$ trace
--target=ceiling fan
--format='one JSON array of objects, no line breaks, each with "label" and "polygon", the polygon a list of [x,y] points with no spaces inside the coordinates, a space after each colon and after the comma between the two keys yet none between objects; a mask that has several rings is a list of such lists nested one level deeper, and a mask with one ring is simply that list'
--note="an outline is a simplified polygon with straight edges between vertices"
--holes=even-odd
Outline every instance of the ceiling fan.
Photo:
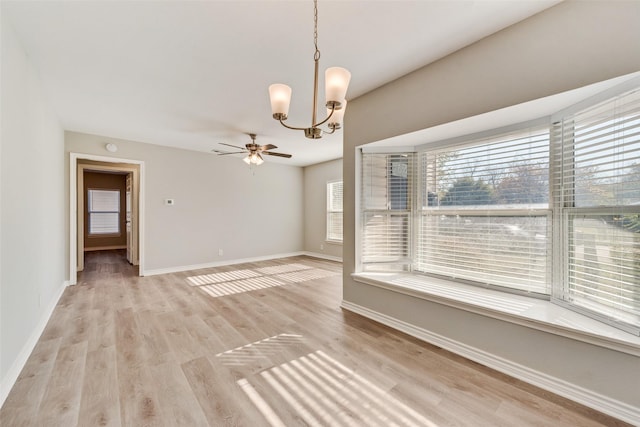
[{"label": "ceiling fan", "polygon": [[259,165],[263,163],[264,161],[261,154],[287,158],[292,158],[291,154],[280,153],[269,151],[278,147],[272,144],[262,145],[256,144],[256,134],[250,133],[249,135],[252,141],[253,142],[247,144],[243,147],[236,146],[224,143],[219,144],[242,150],[240,151],[228,152],[216,150],[211,150],[219,155],[242,154],[246,153],[248,155],[243,159],[248,165],[254,164]]}]

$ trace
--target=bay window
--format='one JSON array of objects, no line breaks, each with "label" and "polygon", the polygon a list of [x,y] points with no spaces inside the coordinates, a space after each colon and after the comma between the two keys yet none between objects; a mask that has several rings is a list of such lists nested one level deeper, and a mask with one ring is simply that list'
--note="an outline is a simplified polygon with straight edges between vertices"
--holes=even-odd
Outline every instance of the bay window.
[{"label": "bay window", "polygon": [[365,272],[399,272],[444,278],[454,285],[461,282],[550,300],[638,335],[640,331],[640,90],[635,89],[601,102],[566,110],[550,118],[545,126],[529,126],[504,134],[484,133],[482,138],[458,139],[455,144],[434,143],[405,153],[364,152],[361,157],[360,196],[360,271]]}]

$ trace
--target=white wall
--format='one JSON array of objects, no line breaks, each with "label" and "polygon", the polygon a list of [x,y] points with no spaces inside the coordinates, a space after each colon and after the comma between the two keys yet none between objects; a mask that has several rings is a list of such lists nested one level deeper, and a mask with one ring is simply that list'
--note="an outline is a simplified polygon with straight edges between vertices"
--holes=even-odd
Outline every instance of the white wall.
[{"label": "white wall", "polygon": [[[252,171],[240,158],[223,156],[66,131],[65,138],[65,163],[69,163],[69,152],[115,157],[145,161],[144,269],[148,272],[157,272],[191,266],[301,252],[303,248],[303,168],[266,162]],[[119,148],[116,154],[107,152],[104,147],[107,142],[115,143]],[[166,198],[175,199],[175,206],[163,205]],[[219,248],[223,250],[224,256],[218,256]],[[68,183],[68,165],[65,174]]]},{"label": "white wall", "polygon": [[326,222],[327,194],[326,189],[328,181],[342,180],[342,170],[343,164],[342,159],[337,159],[305,167],[304,170],[304,212],[305,219],[304,246],[305,251],[311,253],[331,258],[342,259],[342,244],[337,243],[326,242]]},{"label": "white wall", "polygon": [[640,70],[640,2],[594,1],[567,1],[461,50],[435,63],[349,102],[349,113],[345,119],[344,165],[345,199],[344,300],[492,355],[552,379],[558,384],[567,384],[571,391],[585,391],[588,396],[601,398],[602,405],[612,404],[616,409],[629,408],[640,421],[640,361],[638,357],[492,319],[355,282],[351,276],[355,269],[355,146],[415,131],[576,88]]},{"label": "white wall", "polygon": [[0,276],[0,405],[4,400],[43,329],[54,306],[64,288],[64,162],[63,158],[64,144],[63,132],[40,87],[39,78],[14,33],[9,21],[2,15],[1,28],[1,150],[1,197]]}]

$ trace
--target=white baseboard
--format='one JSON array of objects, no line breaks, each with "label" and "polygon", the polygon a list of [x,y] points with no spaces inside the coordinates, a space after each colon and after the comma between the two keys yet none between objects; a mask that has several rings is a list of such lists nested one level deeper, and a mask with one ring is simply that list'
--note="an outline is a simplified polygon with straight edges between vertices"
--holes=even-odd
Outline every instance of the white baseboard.
[{"label": "white baseboard", "polygon": [[192,265],[178,266],[166,268],[147,270],[143,271],[141,275],[144,276],[148,276],[194,270],[230,265],[263,261],[274,259],[305,255],[307,253],[300,251],[300,252],[296,252],[263,256],[231,260],[227,260],[205,263]]},{"label": "white baseboard", "polygon": [[356,304],[342,300],[341,308],[356,313],[424,341],[435,345],[471,360],[551,392],[569,399],[632,424],[640,426],[640,408],[632,406],[538,371],[453,340],[446,337]]},{"label": "white baseboard", "polygon": [[0,406],[1,408],[18,378],[28,359],[33,351],[49,320],[66,287],[70,285],[66,280],[56,292],[54,296],[42,314],[40,319],[35,328],[24,345],[22,349],[6,374],[0,383]]},{"label": "white baseboard", "polygon": [[341,262],[344,260],[340,257],[338,257],[321,253],[306,251],[302,253],[307,256],[323,259],[329,260],[332,261]]}]

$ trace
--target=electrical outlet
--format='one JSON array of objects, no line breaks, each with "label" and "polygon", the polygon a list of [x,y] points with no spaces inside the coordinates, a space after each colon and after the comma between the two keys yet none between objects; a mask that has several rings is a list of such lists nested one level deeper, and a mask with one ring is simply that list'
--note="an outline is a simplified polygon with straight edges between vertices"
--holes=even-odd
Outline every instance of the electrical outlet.
[{"label": "electrical outlet", "polygon": [[322,244],[320,244],[320,250],[324,250],[324,245]]},{"label": "electrical outlet", "polygon": [[170,206],[176,205],[175,204],[175,203],[174,199],[165,199],[165,205]]},{"label": "electrical outlet", "polygon": [[223,249],[219,249],[218,251],[218,255],[221,256],[225,255],[224,254],[224,253]]}]

